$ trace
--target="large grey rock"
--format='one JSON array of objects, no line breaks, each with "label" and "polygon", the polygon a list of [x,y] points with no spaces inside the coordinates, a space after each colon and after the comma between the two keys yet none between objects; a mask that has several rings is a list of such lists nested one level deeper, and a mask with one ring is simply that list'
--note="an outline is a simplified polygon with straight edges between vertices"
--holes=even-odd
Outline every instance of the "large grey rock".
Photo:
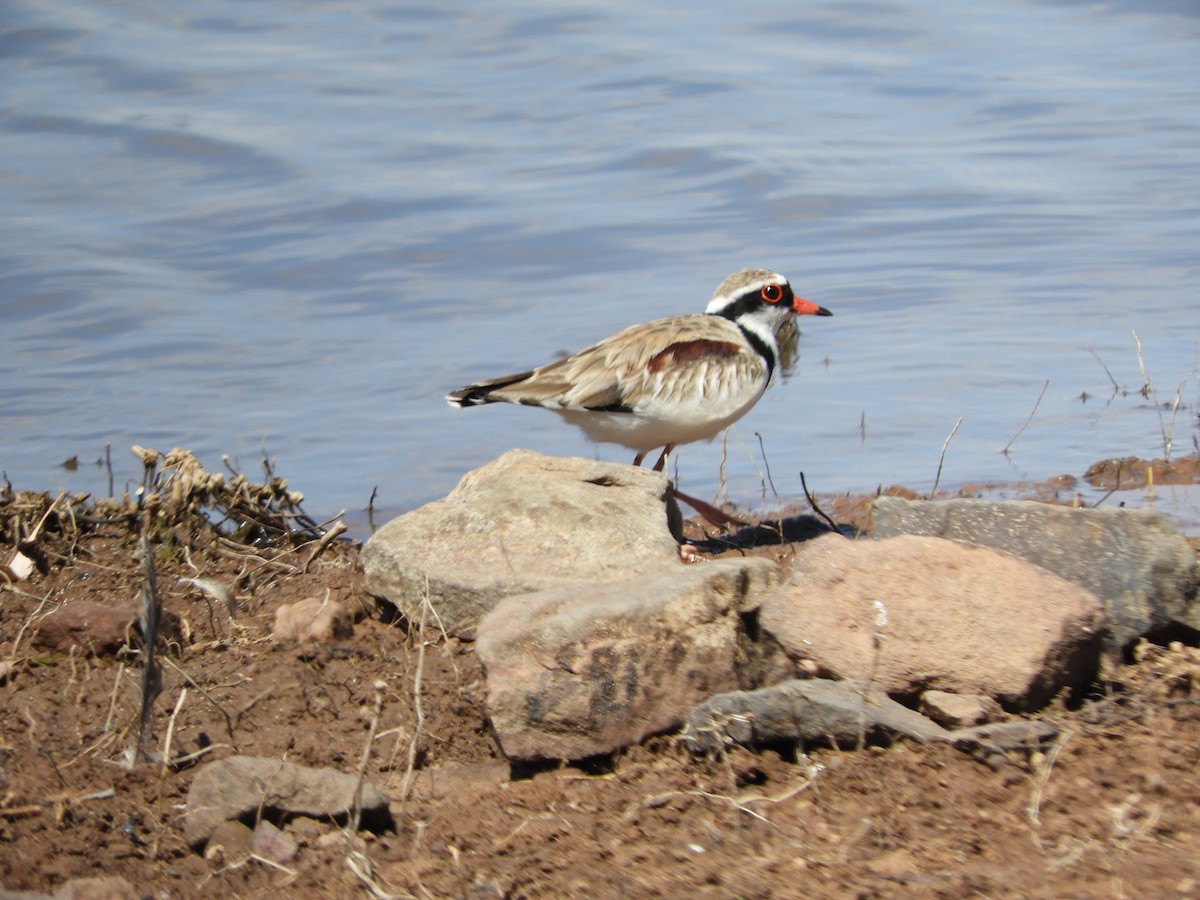
[{"label": "large grey rock", "polygon": [[810,660],[828,675],[863,682],[892,694],[916,694],[928,689],[988,695],[1012,709],[1036,709],[1064,687],[1086,683],[1097,671],[1103,616],[1100,600],[1083,588],[1013,556],[930,537],[903,536],[881,541],[852,541],[832,533],[799,546],[786,582],[764,600],[759,620],[795,660]]},{"label": "large grey rock", "polygon": [[[324,819],[350,815],[354,807],[358,780],[355,776],[327,768],[309,768],[267,757],[234,756],[211,763],[201,768],[190,786],[183,821],[184,838],[191,847],[202,847],[222,822],[250,817],[268,811],[285,816],[298,815]],[[388,796],[372,784],[364,781],[361,788],[360,807],[365,817],[387,817]]]},{"label": "large grey rock", "polygon": [[1196,554],[1165,517],[1155,511],[1114,508],[1075,509],[1028,501],[947,500],[943,501],[911,501],[895,497],[880,497],[873,503],[873,534],[880,539],[902,534],[929,535],[1009,552],[1092,591],[1105,603],[1109,632],[1106,642],[1109,650],[1119,651],[1144,634],[1173,622],[1200,630],[1200,603],[1196,596],[1198,574]]},{"label": "large grey rock", "polygon": [[577,759],[611,751],[682,723],[689,710],[711,694],[754,685],[743,683],[759,671],[740,616],[755,609],[780,578],[779,568],[769,560],[752,558],[711,562],[683,568],[663,577],[593,585],[578,584],[505,599],[481,621],[476,649],[487,674],[487,711],[505,754],[511,759]]},{"label": "large grey rock", "polygon": [[[597,582],[681,568],[677,536],[679,513],[664,475],[646,469],[582,459],[549,457],[517,449],[466,475],[448,496],[388,522],[369,539],[361,554],[368,590],[393,602],[410,621],[421,621],[425,592],[443,627],[451,634],[471,639],[479,619],[503,597],[576,582]],[[426,617],[430,625],[438,623],[431,612]]]}]

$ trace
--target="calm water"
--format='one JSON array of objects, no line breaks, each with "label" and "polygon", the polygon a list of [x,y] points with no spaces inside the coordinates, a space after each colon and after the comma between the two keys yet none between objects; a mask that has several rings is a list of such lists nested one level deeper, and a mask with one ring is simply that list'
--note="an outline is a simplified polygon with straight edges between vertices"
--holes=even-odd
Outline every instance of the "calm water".
[{"label": "calm water", "polygon": [[[127,446],[189,447],[215,468],[225,452],[253,473],[265,451],[318,516],[362,508],[377,485],[379,506],[395,513],[442,495],[466,472],[513,446],[626,461],[623,447],[594,447],[548,412],[514,408],[451,411],[442,394],[473,379],[525,368],[645,318],[701,310],[717,281],[744,264],[777,268],[836,317],[808,322],[798,374],[772,391],[729,437],[728,490],[736,502],[765,504],[759,434],[778,494],[797,497],[801,469],[817,491],[867,490],[897,482],[928,490],[947,434],[963,420],[947,451],[941,485],[1077,474],[1103,455],[1162,455],[1167,431],[1177,452],[1193,452],[1200,387],[1200,7],[1188,2],[908,2],[748,3],[733,10],[616,2],[460,2],[453,13],[417,3],[7,1],[0,13],[0,465],[17,487],[105,491],[106,479],[91,463],[112,443],[119,483],[140,471]],[[700,495],[717,489],[721,442],[677,453],[682,487]],[[1173,428],[1144,397],[1134,330],[1160,401],[1183,401]],[[1045,397],[1007,456],[1001,453],[1029,415],[1048,379]],[[75,474],[58,467],[71,454],[84,462]]]}]

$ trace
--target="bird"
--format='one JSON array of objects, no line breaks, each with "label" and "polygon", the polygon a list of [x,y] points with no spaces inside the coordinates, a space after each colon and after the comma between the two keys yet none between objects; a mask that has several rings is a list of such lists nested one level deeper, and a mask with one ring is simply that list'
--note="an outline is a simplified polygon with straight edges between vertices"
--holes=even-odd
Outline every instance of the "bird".
[{"label": "bird", "polygon": [[524,372],[472,383],[449,393],[445,399],[451,406],[464,408],[499,402],[545,407],[579,428],[593,441],[615,443],[636,451],[633,466],[640,466],[649,452],[663,448],[653,470],[662,471],[671,452],[679,445],[713,438],[755,406],[777,372],[795,359],[796,315],[832,316],[829,310],[795,294],[787,278],[766,268],[744,268],[719,283],[704,313],[671,316],[630,326],[577,353]]}]

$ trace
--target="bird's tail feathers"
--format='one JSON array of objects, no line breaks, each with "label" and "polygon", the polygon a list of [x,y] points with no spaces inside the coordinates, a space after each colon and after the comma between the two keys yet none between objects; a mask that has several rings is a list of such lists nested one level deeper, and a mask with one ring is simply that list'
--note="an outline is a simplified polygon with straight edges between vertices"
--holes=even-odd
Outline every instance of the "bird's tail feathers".
[{"label": "bird's tail feathers", "polygon": [[534,373],[530,371],[469,385],[451,392],[445,398],[448,404],[455,407],[468,407],[482,405],[494,402],[505,402],[502,398],[491,396],[493,392],[529,378]]}]

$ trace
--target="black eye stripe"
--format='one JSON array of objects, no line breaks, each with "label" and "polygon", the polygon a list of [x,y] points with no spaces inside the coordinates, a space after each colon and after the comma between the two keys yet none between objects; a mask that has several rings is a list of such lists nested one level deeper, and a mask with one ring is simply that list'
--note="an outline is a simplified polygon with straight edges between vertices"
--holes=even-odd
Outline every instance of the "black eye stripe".
[{"label": "black eye stripe", "polygon": [[[765,305],[773,307],[790,306],[793,298],[793,293],[787,281],[760,283],[756,285],[747,285],[723,301],[723,305],[715,308],[711,314],[718,315],[731,321],[736,321],[740,316],[762,310]],[[778,299],[773,301],[764,297],[764,292],[769,286],[779,290]]]}]

